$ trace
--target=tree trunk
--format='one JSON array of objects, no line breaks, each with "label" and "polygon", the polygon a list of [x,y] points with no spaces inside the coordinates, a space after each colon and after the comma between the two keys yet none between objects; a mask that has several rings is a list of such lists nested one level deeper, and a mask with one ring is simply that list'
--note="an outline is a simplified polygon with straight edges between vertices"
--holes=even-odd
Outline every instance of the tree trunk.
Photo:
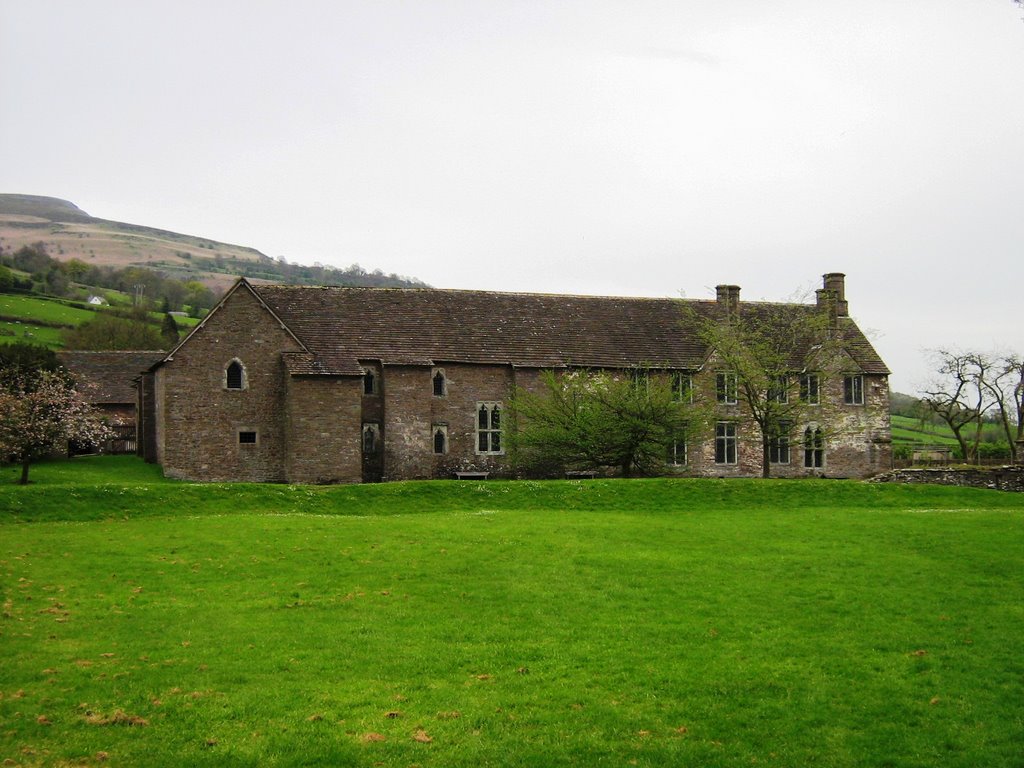
[{"label": "tree trunk", "polygon": [[29,459],[24,459],[22,463],[22,469],[20,478],[18,484],[23,485],[28,485],[30,461]]},{"label": "tree trunk", "polygon": [[762,478],[766,479],[770,477],[770,440],[765,436],[762,437]]}]

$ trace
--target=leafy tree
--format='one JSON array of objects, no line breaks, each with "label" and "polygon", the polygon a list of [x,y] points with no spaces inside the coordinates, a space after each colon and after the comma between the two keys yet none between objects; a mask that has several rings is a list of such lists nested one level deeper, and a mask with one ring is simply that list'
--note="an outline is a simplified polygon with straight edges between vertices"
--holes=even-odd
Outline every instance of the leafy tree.
[{"label": "leafy tree", "polygon": [[68,261],[63,263],[62,268],[71,280],[77,282],[81,282],[83,277],[89,273],[90,265],[89,265],[77,258],[73,258]]},{"label": "leafy tree", "polygon": [[111,436],[111,432],[99,419],[90,405],[83,401],[69,377],[60,372],[40,371],[29,374],[19,370],[0,377],[0,460],[21,464],[22,470],[18,484],[28,484],[30,463],[66,449],[69,441],[95,445]]},{"label": "leafy tree", "polygon": [[714,420],[714,405],[720,401],[743,408],[758,428],[762,457],[762,477],[770,477],[772,446],[790,440],[792,427],[806,419],[817,398],[806,391],[812,375],[815,394],[826,387],[843,345],[843,330],[827,309],[809,305],[762,303],[743,305],[742,310],[708,317],[693,315],[691,320],[699,329],[699,335],[710,351],[712,365],[721,371],[722,380],[717,375],[706,378],[698,399],[712,418],[705,417],[700,423],[707,429]]},{"label": "leafy tree", "polygon": [[166,348],[169,349],[176,345],[180,338],[177,324],[173,315],[166,313],[163,319],[160,334]]},{"label": "leafy tree", "polygon": [[189,281],[184,285],[185,291],[184,302],[190,306],[192,313],[197,313],[193,316],[199,316],[198,309],[211,309],[216,301],[216,297],[209,288],[198,281]]},{"label": "leafy tree", "polygon": [[12,265],[18,269],[30,273],[44,272],[55,262],[48,254],[45,244],[39,242],[32,245],[25,245],[12,255]]},{"label": "leafy tree", "polygon": [[0,381],[13,376],[22,376],[38,371],[56,371],[62,368],[56,354],[51,350],[40,345],[22,342],[0,345]]},{"label": "leafy tree", "polygon": [[543,374],[539,393],[518,388],[511,399],[513,427],[508,434],[510,454],[518,469],[528,475],[553,476],[572,470],[619,469],[624,476],[654,474],[664,465],[667,448],[686,426],[682,405],[674,400],[668,377],[652,375],[641,369],[635,376],[580,370],[559,374],[549,371]]},{"label": "leafy tree", "polygon": [[164,341],[155,327],[144,319],[145,313],[137,313],[127,319],[103,311],[96,318],[64,333],[64,344],[67,349],[90,350],[156,350],[164,348]]}]

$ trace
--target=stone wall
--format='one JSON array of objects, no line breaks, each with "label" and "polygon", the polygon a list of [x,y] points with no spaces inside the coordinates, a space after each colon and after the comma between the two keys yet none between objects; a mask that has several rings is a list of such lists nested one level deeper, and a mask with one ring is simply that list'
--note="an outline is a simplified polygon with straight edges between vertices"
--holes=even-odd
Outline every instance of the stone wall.
[{"label": "stone wall", "polygon": [[291,376],[287,382],[287,433],[286,480],[295,483],[335,483],[358,482],[362,481],[361,454],[361,401],[362,379],[352,377]]},{"label": "stone wall", "polygon": [[1008,491],[1024,492],[1024,466],[1006,466],[989,468],[911,468],[894,470],[873,478],[870,482],[925,483],[953,486],[974,487]]},{"label": "stone wall", "polygon": [[[505,455],[482,455],[477,453],[477,409],[480,402],[498,403],[506,408],[512,388],[512,367],[500,365],[469,365],[454,363],[432,366],[385,366],[382,384],[384,459],[384,480],[436,478],[452,478],[457,471],[479,471],[501,476],[509,474]],[[441,428],[446,434],[445,453],[434,454],[433,436],[435,428]],[[445,375],[445,386],[443,395],[433,395],[433,377],[439,370]]]},{"label": "stone wall", "polygon": [[[455,363],[383,365],[378,361],[361,359],[360,364],[375,375],[371,392],[359,376],[289,375],[281,353],[301,351],[299,344],[246,287],[236,289],[151,378],[143,380],[142,407],[147,414],[139,438],[147,457],[161,462],[167,476],[206,481],[282,481],[312,483],[449,478],[457,472],[486,472],[495,477],[510,476],[506,438],[499,453],[481,454],[478,450],[478,410],[481,402],[500,407],[505,433],[511,426],[508,409],[514,386],[540,390],[540,370],[499,364],[488,365]],[[772,465],[772,476],[868,477],[891,467],[887,379],[883,376],[864,376],[865,405],[844,406],[842,376],[824,378],[820,406],[804,408],[792,432],[790,463]],[[744,405],[721,406],[718,418],[736,422],[738,441],[737,464],[715,465],[715,434],[690,436],[687,465],[673,468],[672,473],[695,476],[757,476],[761,474],[761,437]],[[804,468],[803,431],[807,424],[820,424],[825,434],[825,467],[817,469]],[[714,364],[712,360],[694,384],[714,401]],[[233,360],[241,364],[244,372],[242,388],[228,388],[226,370]],[[372,455],[364,451],[363,431],[368,424],[380,432]],[[435,394],[433,378],[440,371],[444,376],[444,391]],[[444,434],[443,452],[435,451],[436,432]]]},{"label": "stone wall", "polygon": [[[157,369],[155,379],[155,402],[157,413],[157,457],[167,476],[200,481],[286,481],[287,434],[286,373],[280,352],[300,350],[296,342],[247,290],[239,289],[220,306],[210,323],[199,326],[175,357]],[[243,389],[226,388],[226,370],[231,360],[238,360],[244,369]],[[257,433],[255,443],[243,443],[238,436],[241,431]]]},{"label": "stone wall", "polygon": [[[814,476],[838,478],[865,478],[892,468],[892,459],[888,384],[885,376],[864,376],[864,405],[847,405],[843,403],[843,376],[832,375],[822,378],[819,405],[802,406],[794,412],[795,420],[790,438],[790,462],[771,464],[771,477],[788,478]],[[734,464],[715,464],[714,424],[709,427],[710,434],[697,436],[688,441],[689,464],[685,469],[686,474],[709,477],[745,477],[761,475],[763,451],[761,432],[744,403],[718,407],[714,418],[736,423],[738,461]],[[824,438],[824,466],[819,468],[804,467],[804,431],[808,426],[821,428]],[[705,399],[714,401],[715,372],[712,364],[707,372],[694,378],[694,385]]]}]

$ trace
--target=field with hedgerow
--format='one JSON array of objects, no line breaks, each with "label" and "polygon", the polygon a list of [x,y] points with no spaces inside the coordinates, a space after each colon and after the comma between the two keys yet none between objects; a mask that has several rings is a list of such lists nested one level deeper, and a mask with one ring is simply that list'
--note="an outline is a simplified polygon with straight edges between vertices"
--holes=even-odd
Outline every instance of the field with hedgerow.
[{"label": "field with hedgerow", "polygon": [[15,486],[16,468],[0,469],[0,762],[6,765],[243,766],[1020,766],[1024,760],[1024,496],[993,491],[835,481],[645,480],[538,482],[432,482],[332,487],[178,483],[133,458],[103,457],[40,464],[27,487]]}]

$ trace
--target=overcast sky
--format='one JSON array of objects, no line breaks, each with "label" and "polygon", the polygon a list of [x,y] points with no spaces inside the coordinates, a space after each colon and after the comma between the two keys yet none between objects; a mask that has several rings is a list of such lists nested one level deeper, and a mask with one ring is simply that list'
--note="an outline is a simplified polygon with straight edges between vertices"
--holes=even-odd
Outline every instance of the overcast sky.
[{"label": "overcast sky", "polygon": [[913,393],[928,375],[924,349],[942,346],[1024,349],[1021,307],[1024,242],[1024,12],[1009,0],[771,0],[590,0],[586,2],[309,0],[166,2],[91,0],[0,0],[0,191],[64,197],[93,215],[247,245],[294,262],[363,266],[416,277],[436,287],[542,292],[712,298],[716,283],[738,283],[744,299],[786,300],[818,288],[823,272],[845,271],[850,310],[893,370],[892,388]]}]

